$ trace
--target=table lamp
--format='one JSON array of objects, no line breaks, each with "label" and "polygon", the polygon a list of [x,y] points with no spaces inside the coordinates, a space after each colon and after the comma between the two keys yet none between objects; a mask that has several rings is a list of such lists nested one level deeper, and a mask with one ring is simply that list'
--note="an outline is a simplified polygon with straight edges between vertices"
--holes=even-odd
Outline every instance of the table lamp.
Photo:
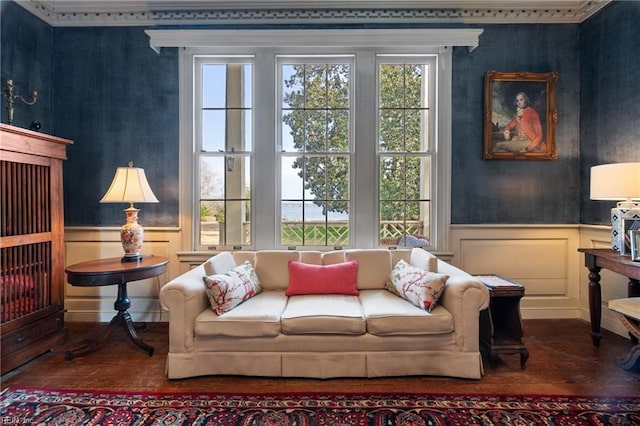
[{"label": "table lamp", "polygon": [[630,253],[630,248],[628,231],[640,228],[640,162],[630,162],[628,163],[618,163],[593,166],[591,170],[590,198],[594,200],[612,200],[619,201],[611,211],[612,250],[624,255]]},{"label": "table lamp", "polygon": [[143,227],[137,222],[139,209],[134,207],[134,202],[143,203],[158,203],[158,200],[152,191],[147,181],[144,170],[140,168],[133,167],[133,163],[129,162],[129,167],[118,167],[112,182],[108,190],[100,201],[102,203],[129,203],[130,205],[125,211],[127,221],[122,227],[120,232],[122,244],[125,254],[121,262],[134,262],[139,261],[142,257],[140,253],[143,241],[144,231]]}]

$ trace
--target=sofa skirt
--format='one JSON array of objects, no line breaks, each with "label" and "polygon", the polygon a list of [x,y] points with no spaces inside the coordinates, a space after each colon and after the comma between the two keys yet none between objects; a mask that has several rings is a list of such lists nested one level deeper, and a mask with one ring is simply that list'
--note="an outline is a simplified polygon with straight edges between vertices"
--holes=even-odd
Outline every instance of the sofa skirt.
[{"label": "sofa skirt", "polygon": [[220,352],[169,353],[167,357],[167,377],[173,379],[211,375],[233,375],[275,377],[329,378],[348,377],[429,376],[445,376],[472,379],[480,379],[484,373],[480,352],[419,351],[390,351],[388,352]]}]

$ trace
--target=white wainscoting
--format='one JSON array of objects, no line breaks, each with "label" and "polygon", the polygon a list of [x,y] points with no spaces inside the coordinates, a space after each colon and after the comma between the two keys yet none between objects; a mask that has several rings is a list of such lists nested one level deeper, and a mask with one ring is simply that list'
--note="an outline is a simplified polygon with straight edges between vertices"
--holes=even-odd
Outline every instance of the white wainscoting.
[{"label": "white wainscoting", "polygon": [[521,302],[521,311],[523,318],[581,318],[579,275],[579,226],[575,225],[544,226],[510,225],[454,225],[451,232],[453,255],[451,263],[472,274],[496,274],[520,283],[525,286],[525,296]]},{"label": "white wainscoting", "polygon": [[[176,228],[149,228],[145,230],[142,254],[163,256],[169,259],[167,273],[156,278],[133,282],[127,285],[128,295],[131,301],[130,313],[134,321],[168,321],[168,314],[160,309],[158,296],[160,287],[180,273],[177,255],[180,245],[180,230]],[[119,228],[66,227],[65,232],[65,249],[66,265],[103,258],[122,257],[123,251],[120,241]],[[109,322],[115,314],[114,304],[117,294],[117,286],[87,287],[76,287],[67,283],[65,287],[65,320],[72,322]]]},{"label": "white wainscoting", "polygon": [[[543,318],[580,318],[589,322],[588,284],[588,271],[584,265],[584,257],[577,248],[610,248],[610,227],[585,225],[451,225],[451,252],[441,257],[472,274],[497,274],[525,285],[525,296],[521,303],[522,316],[526,319]],[[158,289],[168,281],[202,262],[216,253],[206,253],[182,251],[181,232],[180,228],[146,228],[143,253],[169,257],[168,273],[158,278],[139,281],[127,286],[132,305],[130,311],[134,321],[168,321],[168,314],[159,308]],[[65,231],[67,265],[84,261],[122,255],[118,228],[67,227]],[[76,287],[66,284],[65,304],[67,321],[110,321],[115,313],[113,306],[117,292],[116,285],[94,288]],[[603,269],[602,274],[602,327],[625,336],[626,330],[607,307],[608,299],[626,297],[628,279]]]},{"label": "white wainscoting", "polygon": [[[521,302],[522,317],[526,319],[578,318],[589,321],[588,282],[588,271],[584,265],[584,254],[577,252],[578,248],[610,248],[610,226],[572,225],[452,225],[451,234],[453,255],[450,262],[472,274],[497,274],[525,285],[525,296]],[[602,327],[625,336],[627,332],[607,308],[608,299],[626,297],[628,278],[602,270]]]}]

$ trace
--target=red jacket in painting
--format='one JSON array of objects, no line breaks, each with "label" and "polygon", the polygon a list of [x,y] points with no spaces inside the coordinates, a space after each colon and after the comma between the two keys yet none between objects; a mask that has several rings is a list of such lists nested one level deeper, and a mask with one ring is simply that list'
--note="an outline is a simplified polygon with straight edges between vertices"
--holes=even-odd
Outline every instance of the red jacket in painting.
[{"label": "red jacket in painting", "polygon": [[538,149],[543,137],[542,129],[538,113],[533,108],[527,107],[520,110],[515,118],[510,121],[505,127],[505,132],[509,131],[515,127],[517,134],[514,139],[518,139],[521,140],[525,138],[531,141],[526,151],[531,151]]}]

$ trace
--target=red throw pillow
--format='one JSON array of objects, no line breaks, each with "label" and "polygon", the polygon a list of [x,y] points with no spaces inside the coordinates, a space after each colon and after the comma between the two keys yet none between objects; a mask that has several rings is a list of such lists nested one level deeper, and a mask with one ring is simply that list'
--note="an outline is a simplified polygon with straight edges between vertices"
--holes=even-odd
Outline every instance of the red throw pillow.
[{"label": "red throw pillow", "polygon": [[358,261],[355,260],[347,262],[330,265],[318,265],[310,264],[294,261],[289,261],[288,265],[289,269],[289,285],[285,293],[287,296],[311,294],[330,294],[359,295],[357,288]]}]

